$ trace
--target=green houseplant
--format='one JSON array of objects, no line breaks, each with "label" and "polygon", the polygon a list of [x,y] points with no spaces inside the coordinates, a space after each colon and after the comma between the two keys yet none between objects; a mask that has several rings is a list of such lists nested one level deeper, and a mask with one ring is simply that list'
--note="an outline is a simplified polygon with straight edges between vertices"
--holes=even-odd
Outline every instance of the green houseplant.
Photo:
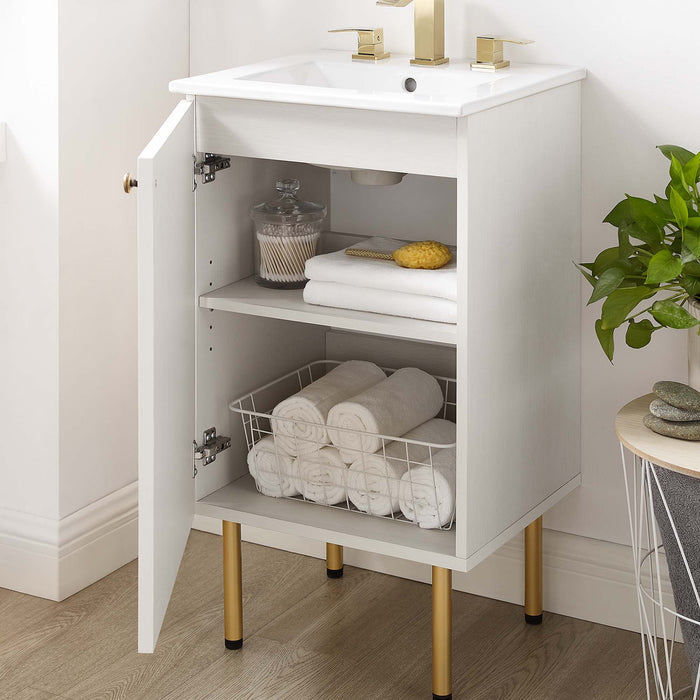
[{"label": "green houseplant", "polygon": [[615,331],[626,324],[625,340],[628,346],[638,348],[646,346],[659,328],[688,329],[700,325],[700,321],[687,311],[688,304],[700,296],[700,153],[695,154],[679,146],[663,145],[657,148],[670,160],[670,180],[663,197],[654,194],[654,201],[628,195],[614,207],[604,220],[618,229],[618,245],[601,251],[594,261],[577,266],[593,288],[588,304],[603,300],[600,318],[595,323],[596,335],[607,357],[613,360]]}]

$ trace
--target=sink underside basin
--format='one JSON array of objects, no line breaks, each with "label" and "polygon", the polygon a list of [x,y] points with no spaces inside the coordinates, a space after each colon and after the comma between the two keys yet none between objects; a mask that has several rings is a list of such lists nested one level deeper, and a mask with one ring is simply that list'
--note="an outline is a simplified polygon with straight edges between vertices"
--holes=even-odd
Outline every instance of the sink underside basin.
[{"label": "sink underside basin", "polygon": [[463,116],[585,77],[585,70],[573,67],[519,64],[491,73],[470,71],[468,61],[455,61],[439,67],[411,66],[408,56],[397,56],[375,63],[367,61],[352,61],[347,52],[319,51],[314,53],[287,57],[195,77],[176,80],[170,83],[170,91],[178,93],[363,109],[437,115],[454,117]]}]

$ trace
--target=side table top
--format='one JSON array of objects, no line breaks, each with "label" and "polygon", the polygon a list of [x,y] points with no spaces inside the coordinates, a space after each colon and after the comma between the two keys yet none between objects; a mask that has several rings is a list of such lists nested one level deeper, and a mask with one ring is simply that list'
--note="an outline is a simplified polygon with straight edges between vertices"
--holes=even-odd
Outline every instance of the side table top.
[{"label": "side table top", "polygon": [[700,442],[686,441],[657,434],[647,428],[643,424],[643,417],[649,413],[649,406],[652,400],[657,397],[653,394],[648,394],[632,401],[622,408],[618,413],[615,420],[615,429],[620,442],[629,450],[635,454],[655,464],[693,477],[700,478]]}]

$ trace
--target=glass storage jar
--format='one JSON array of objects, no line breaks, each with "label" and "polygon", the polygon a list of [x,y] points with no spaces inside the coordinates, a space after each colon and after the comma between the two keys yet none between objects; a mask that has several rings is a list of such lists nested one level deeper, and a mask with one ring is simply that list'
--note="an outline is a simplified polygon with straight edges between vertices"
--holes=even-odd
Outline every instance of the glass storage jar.
[{"label": "glass storage jar", "polygon": [[316,255],[317,247],[320,236],[322,223],[326,216],[327,210],[323,204],[298,200],[297,195],[300,188],[299,180],[286,179],[277,181],[276,188],[281,197],[273,201],[260,203],[252,207],[250,214],[255,226],[255,279],[261,286],[284,289],[295,289],[304,287],[307,281],[304,273],[306,260]]}]

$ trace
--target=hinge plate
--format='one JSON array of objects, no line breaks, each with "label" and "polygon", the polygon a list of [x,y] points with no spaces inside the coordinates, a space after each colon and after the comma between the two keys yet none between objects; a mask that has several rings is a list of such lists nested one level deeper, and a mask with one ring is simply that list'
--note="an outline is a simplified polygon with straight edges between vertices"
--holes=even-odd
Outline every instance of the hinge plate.
[{"label": "hinge plate", "polygon": [[193,478],[198,474],[198,466],[206,466],[216,460],[217,455],[231,446],[231,438],[226,436],[217,435],[216,428],[212,427],[204,431],[201,445],[193,440]]},{"label": "hinge plate", "polygon": [[195,162],[194,169],[195,175],[200,175],[202,184],[206,184],[214,181],[216,172],[225,169],[230,168],[231,162],[231,158],[210,153],[205,153],[204,161]]}]

